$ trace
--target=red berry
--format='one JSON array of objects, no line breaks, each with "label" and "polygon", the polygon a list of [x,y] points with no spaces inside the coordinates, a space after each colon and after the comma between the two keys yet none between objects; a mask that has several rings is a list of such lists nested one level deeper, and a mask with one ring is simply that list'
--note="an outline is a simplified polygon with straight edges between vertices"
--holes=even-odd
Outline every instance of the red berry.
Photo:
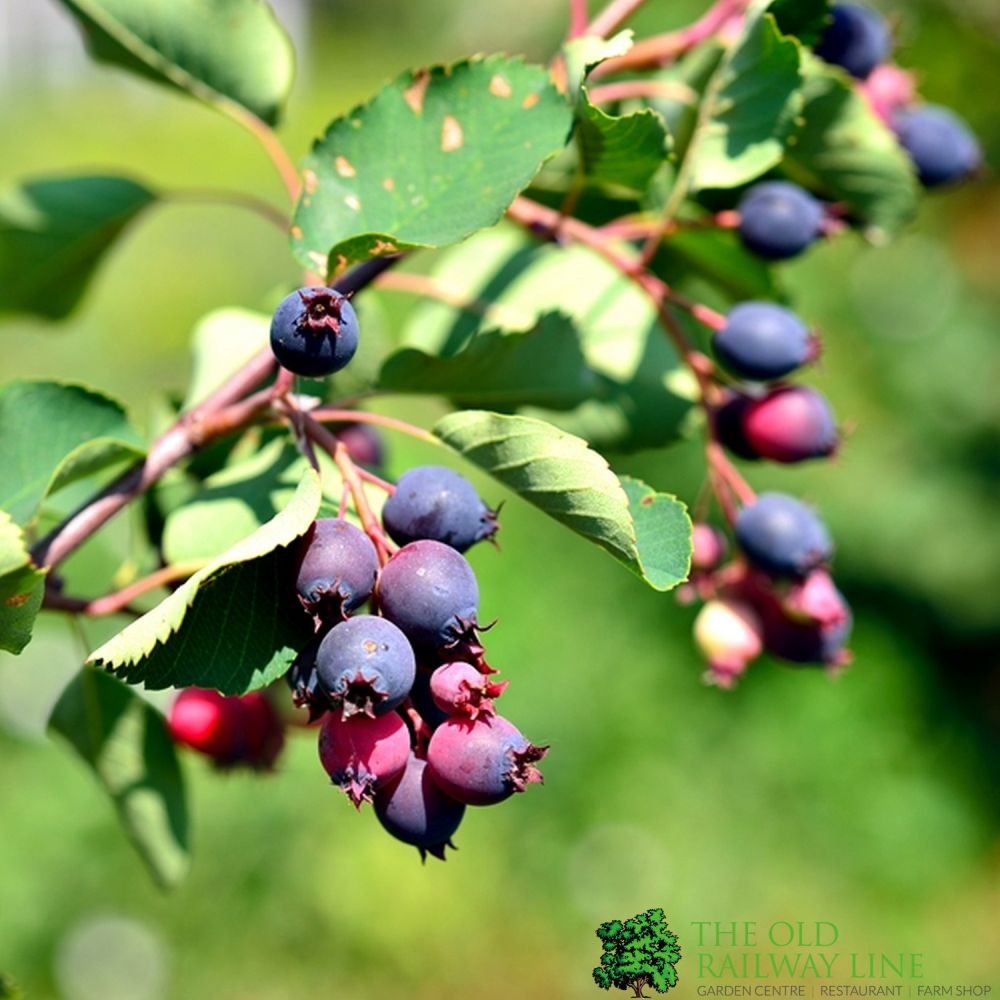
[{"label": "red berry", "polygon": [[824,397],[813,389],[801,386],[784,386],[748,403],[742,415],[742,427],[745,440],[759,457],[782,463],[795,463],[810,459],[831,456],[839,444],[839,437],[833,416]]},{"label": "red berry", "polygon": [[461,715],[473,720],[480,715],[494,715],[493,699],[501,695],[509,682],[493,683],[472,665],[464,662],[454,662],[442,665],[433,672],[430,679],[430,691],[436,707],[450,715]]},{"label": "red berry", "polygon": [[179,693],[171,706],[168,716],[168,727],[174,741],[220,761],[235,760],[241,748],[244,716],[242,707],[236,698],[227,698],[215,690],[188,688]]}]

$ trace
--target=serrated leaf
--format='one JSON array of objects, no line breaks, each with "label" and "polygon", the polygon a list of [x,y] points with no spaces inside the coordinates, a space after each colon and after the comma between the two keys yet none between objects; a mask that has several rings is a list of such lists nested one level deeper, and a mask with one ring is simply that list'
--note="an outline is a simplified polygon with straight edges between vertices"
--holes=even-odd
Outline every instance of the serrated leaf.
[{"label": "serrated leaf", "polygon": [[800,87],[799,45],[779,32],[771,15],[765,14],[749,19],[742,35],[727,51],[708,84],[686,156],[693,158],[689,168],[692,190],[738,187],[762,175],[779,163],[801,105]]},{"label": "serrated leaf", "polygon": [[45,573],[32,564],[22,531],[6,512],[0,510],[0,649],[16,654],[20,653],[30,640],[34,622],[43,601]]},{"label": "serrated leaf", "polygon": [[45,497],[61,487],[121,461],[140,457],[143,453],[140,436],[132,427],[121,404],[105,395],[78,385],[39,381],[13,381],[0,388],[0,508],[7,510],[18,524],[26,525],[32,521]]},{"label": "serrated leaf", "polygon": [[110,797],[124,829],[156,881],[166,888],[181,881],[189,868],[188,819],[183,783],[174,747],[162,715],[130,689],[104,672],[86,668],[65,689],[50,716],[49,729],[64,738],[91,768]]},{"label": "serrated leaf", "polygon": [[633,31],[625,30],[608,39],[598,36],[589,35],[570,40],[564,45],[562,54],[565,62],[567,83],[567,91],[575,100],[589,71],[608,59],[622,56],[630,50],[633,44]]},{"label": "serrated leaf", "polygon": [[465,350],[451,357],[440,357],[410,348],[404,348],[386,359],[379,378],[379,388],[395,392],[444,395],[460,406],[475,408],[487,406],[506,408],[531,405],[554,409],[572,409],[592,396],[606,393],[606,385],[587,365],[572,321],[567,316],[552,313],[543,315],[531,329],[524,332],[487,331],[475,337]]},{"label": "serrated leaf", "polygon": [[516,195],[529,183],[543,162],[565,144],[571,124],[571,110],[549,81],[546,69],[500,55],[403,75],[388,85],[369,103],[334,121],[304,163],[305,188],[295,214],[292,244],[298,260],[318,271],[338,274],[354,262],[415,247],[439,247],[455,243],[498,220]]},{"label": "serrated leaf", "polygon": [[765,7],[773,15],[780,31],[784,34],[796,37],[803,45],[812,46],[823,32],[829,22],[830,0],[772,0]]},{"label": "serrated leaf", "polygon": [[285,674],[296,654],[312,634],[311,622],[299,605],[291,582],[297,556],[293,544],[306,532],[316,516],[321,500],[319,476],[308,468],[292,500],[280,513],[189,579],[158,606],[130,625],[90,655],[87,662],[106,667],[130,683],[142,683],[149,689],[190,686],[214,687],[226,694],[238,694],[264,686]]},{"label": "serrated leaf", "polygon": [[600,454],[591,450],[583,440],[536,419],[477,411],[461,411],[446,416],[432,429],[435,435],[470,461],[481,467],[539,509],[605,550],[656,590],[668,590],[685,579],[690,556],[690,522],[682,504],[673,497],[655,493],[635,479],[625,488]]},{"label": "serrated leaf", "polygon": [[240,105],[267,123],[274,124],[279,118],[292,85],[294,73],[294,50],[287,34],[265,0],[159,0],[59,0],[80,22],[91,54],[100,61],[115,64],[147,78],[177,88],[212,106]]},{"label": "serrated leaf", "polygon": [[667,159],[671,148],[670,140],[663,118],[655,111],[647,109],[620,116],[613,116],[594,106],[585,92],[578,108],[578,138],[583,172],[588,179],[596,183],[616,185],[637,192],[645,191],[653,177]]},{"label": "serrated leaf", "polygon": [[123,177],[105,176],[59,177],[24,182],[0,196],[0,313],[22,312],[57,319],[67,316],[78,303],[101,260],[126,226],[144,209],[156,200],[156,195],[142,185]]},{"label": "serrated leaf", "polygon": [[879,120],[856,89],[853,80],[842,71],[804,53],[805,65],[803,125],[789,147],[783,167],[792,178],[833,200],[843,202],[853,216],[864,224],[868,237],[876,242],[896,236],[915,215],[920,191],[911,161],[887,126]]},{"label": "serrated leaf", "polygon": [[181,410],[188,410],[199,403],[269,342],[270,317],[261,313],[239,308],[224,308],[209,313],[197,323],[192,336],[193,367],[191,381]]}]

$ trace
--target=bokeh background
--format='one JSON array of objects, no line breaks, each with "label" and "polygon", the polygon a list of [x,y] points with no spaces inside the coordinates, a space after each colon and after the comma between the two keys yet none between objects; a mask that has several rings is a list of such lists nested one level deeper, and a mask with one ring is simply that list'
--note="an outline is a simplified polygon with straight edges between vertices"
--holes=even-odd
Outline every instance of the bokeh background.
[{"label": "bokeh background", "polygon": [[[309,733],[296,734],[275,777],[219,776],[188,758],[196,858],[189,881],[168,896],[152,887],[89,773],[43,733],[47,709],[104,627],[49,620],[22,658],[0,658],[0,962],[31,998],[154,1000],[158,998],[571,998],[592,996],[597,923],[661,905],[692,953],[689,920],[831,920],[840,926],[844,950],[925,953],[926,982],[996,984],[1000,977],[1000,845],[997,838],[1000,713],[1000,253],[1000,187],[991,174],[966,189],[926,199],[917,227],[892,247],[876,251],[848,236],[784,268],[799,310],[823,328],[828,348],[815,378],[853,432],[836,462],[802,470],[750,469],[754,485],[785,488],[820,503],[838,539],[837,576],[857,611],[854,668],[836,680],[762,661],[732,694],[704,687],[690,637],[692,612],[648,590],[602,555],[515,499],[504,508],[503,551],[473,551],[486,617],[501,618],[490,638],[491,657],[514,682],[504,704],[531,738],[552,744],[544,785],[496,809],[469,811],[447,864],[420,859],[328,788]],[[148,426],[154,397],[186,383],[190,331],[201,315],[222,305],[266,306],[297,274],[280,234],[238,210],[190,203],[155,209],[119,243],[78,311],[62,326],[11,318],[0,326],[2,375],[78,379],[119,395]],[[280,203],[279,185],[252,139],[197,103],[87,62],[75,30],[54,2],[11,0],[0,9],[0,181],[62,171],[123,169],[165,187],[250,189]],[[283,138],[297,156],[321,128],[404,67],[505,48],[545,60],[565,30],[562,0],[277,1],[303,58]],[[1000,10],[992,0],[916,0],[894,7],[901,62],[919,68],[926,97],[958,108],[982,138],[989,161],[1000,163]],[[696,445],[623,460],[618,467],[692,500],[702,477]],[[690,21],[702,6],[689,0],[651,0],[636,26],[660,30]],[[117,559],[130,531],[124,518],[77,565]],[[390,471],[437,456],[393,438]],[[401,400],[384,408],[426,422],[438,409]],[[694,968],[681,964],[680,998],[696,996]],[[504,498],[497,484],[477,479],[488,499]],[[397,296],[389,306],[390,320],[409,306]]]}]

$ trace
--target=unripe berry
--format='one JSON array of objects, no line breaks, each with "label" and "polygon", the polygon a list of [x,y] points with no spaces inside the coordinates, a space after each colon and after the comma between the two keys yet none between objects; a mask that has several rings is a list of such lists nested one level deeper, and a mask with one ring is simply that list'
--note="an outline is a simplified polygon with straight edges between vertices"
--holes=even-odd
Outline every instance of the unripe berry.
[{"label": "unripe berry", "polygon": [[848,3],[837,3],[831,7],[831,22],[822,35],[815,48],[816,53],[827,62],[840,66],[859,79],[864,79],[882,62],[888,57],[892,47],[891,38],[885,20],[878,14],[864,7]]},{"label": "unripe berry", "polygon": [[402,772],[410,755],[410,738],[408,729],[400,716],[394,713],[373,717],[356,713],[347,717],[339,709],[325,715],[320,731],[318,748],[321,762],[333,782],[345,792],[358,809],[364,801],[371,801],[376,790],[382,787]]},{"label": "unripe berry", "polygon": [[762,625],[759,616],[748,603],[730,599],[715,599],[707,602],[699,612],[694,624],[694,636],[696,643],[708,662],[710,680],[721,687],[730,688],[751,662],[759,656],[763,649]]},{"label": "unripe berry", "polygon": [[796,581],[780,601],[783,612],[791,619],[798,622],[829,627],[840,625],[850,620],[850,609],[844,597],[836,587],[828,572],[820,569],[812,571],[803,581]]},{"label": "unripe berry", "polygon": [[741,509],[735,523],[735,532],[738,543],[751,564],[771,576],[801,578],[827,561],[832,556],[833,544],[826,526],[810,508],[793,497],[779,493],[763,493],[754,502]]},{"label": "unripe berry", "polygon": [[739,204],[740,221],[738,231],[743,242],[755,254],[769,260],[779,260],[797,256],[819,237],[824,217],[823,205],[802,188],[789,182],[774,181],[760,183],[749,189]]},{"label": "unripe berry", "polygon": [[335,289],[307,287],[291,293],[279,305],[273,316],[270,331],[271,348],[277,360],[284,368],[298,375],[321,378],[339,371],[351,361],[358,347],[358,323],[356,313],[347,298]]},{"label": "unripe berry", "polygon": [[414,683],[416,666],[413,650],[405,635],[390,621],[374,615],[358,615],[337,625],[323,638],[316,655],[316,668],[320,686],[334,704],[342,704],[345,717],[359,712],[369,715],[384,715],[399,706],[409,693]]},{"label": "unripe berry", "polygon": [[374,545],[364,532],[348,521],[338,518],[316,520],[302,541],[302,551],[296,583],[299,599],[305,609],[328,623],[341,621],[370,597],[374,589],[379,569],[379,559]]},{"label": "unripe berry", "polygon": [[964,121],[947,108],[931,105],[927,105],[899,113],[894,120],[894,127],[901,144],[911,157],[922,184],[930,188],[956,183],[965,179],[977,169],[982,159],[982,154],[977,140]]},{"label": "unripe berry", "polygon": [[861,89],[875,114],[885,123],[891,125],[900,109],[913,103],[916,90],[913,75],[897,66],[891,64],[879,65],[867,78]]},{"label": "unripe berry", "polygon": [[743,431],[745,440],[759,457],[782,463],[793,463],[832,455],[838,447],[839,437],[832,413],[824,397],[812,388],[801,386],[785,386],[769,392],[766,396],[750,401],[743,413]]},{"label": "unripe berry", "polygon": [[449,796],[468,805],[487,805],[497,803],[517,792],[524,791],[526,784],[543,781],[536,764],[547,752],[549,747],[532,745],[505,717],[494,715],[471,720],[456,718],[450,719],[436,729],[429,743],[427,753],[428,766],[434,782]]},{"label": "unripe berry", "polygon": [[720,566],[728,553],[728,542],[725,535],[717,528],[707,523],[698,522],[693,525],[692,536],[692,570],[699,572],[711,572]]},{"label": "unripe berry", "polygon": [[440,466],[420,466],[410,470],[401,477],[394,492],[385,503],[382,513],[383,524],[390,537],[400,545],[423,539],[436,540],[463,552],[476,542],[493,536],[497,530],[496,514],[485,505],[470,482],[453,470]]},{"label": "unripe berry", "polygon": [[235,760],[240,749],[243,712],[236,699],[226,697],[214,690],[188,688],[181,691],[174,700],[168,714],[168,727],[173,740],[217,760]]},{"label": "unripe berry", "polygon": [[376,428],[366,423],[354,423],[337,428],[334,432],[337,439],[345,445],[349,457],[356,463],[371,468],[380,468],[385,462],[385,446],[381,435]]},{"label": "unripe berry", "polygon": [[509,682],[492,682],[472,665],[464,662],[451,662],[438,667],[430,677],[430,690],[435,706],[449,715],[460,715],[474,720],[481,715],[495,715],[493,700],[502,694]]},{"label": "unripe berry", "polygon": [[432,780],[426,761],[417,758],[411,753],[401,776],[377,792],[374,802],[375,812],[382,825],[392,836],[419,849],[422,860],[428,853],[445,861],[445,847],[455,848],[451,840],[464,815],[465,806],[446,795]]},{"label": "unripe berry", "polygon": [[757,381],[769,381],[783,377],[813,359],[817,352],[817,342],[803,322],[790,310],[769,302],[745,302],[736,306],[727,314],[725,326],[714,335],[713,348],[721,364],[731,373],[740,377]]},{"label": "unripe berry", "polygon": [[712,419],[715,437],[725,448],[735,455],[746,460],[754,461],[759,460],[759,455],[746,439],[743,426],[743,420],[747,409],[752,402],[752,398],[734,390],[726,390],[721,404],[712,410]]}]

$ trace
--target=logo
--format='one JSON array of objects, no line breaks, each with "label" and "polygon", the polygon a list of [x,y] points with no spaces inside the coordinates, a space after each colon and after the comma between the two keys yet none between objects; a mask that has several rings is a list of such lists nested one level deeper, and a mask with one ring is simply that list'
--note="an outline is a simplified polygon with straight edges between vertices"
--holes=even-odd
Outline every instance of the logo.
[{"label": "logo", "polygon": [[663,910],[655,907],[624,921],[614,920],[601,924],[595,932],[602,944],[601,964],[593,970],[594,981],[602,989],[632,990],[632,997],[647,997],[644,988],[648,986],[660,993],[666,993],[678,983],[678,977],[675,966],[682,957],[676,934],[669,930]]}]

